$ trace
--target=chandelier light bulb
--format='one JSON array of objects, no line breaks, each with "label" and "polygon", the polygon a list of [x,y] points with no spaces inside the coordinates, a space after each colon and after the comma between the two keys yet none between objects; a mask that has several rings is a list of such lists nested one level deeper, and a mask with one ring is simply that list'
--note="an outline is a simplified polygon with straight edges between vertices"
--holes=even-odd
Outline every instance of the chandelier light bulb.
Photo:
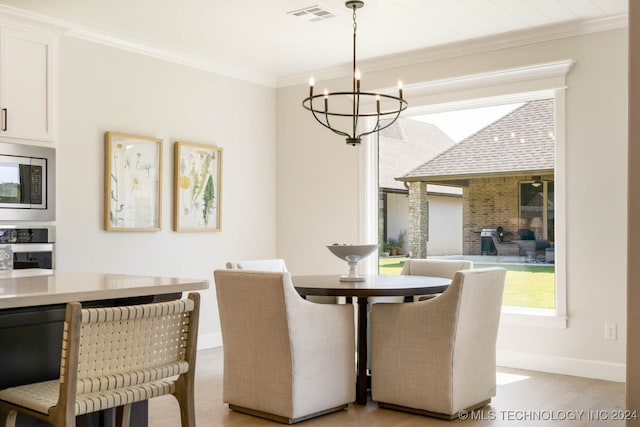
[{"label": "chandelier light bulb", "polygon": [[328,113],[328,98],[329,92],[328,94],[328,89],[325,88],[324,91],[324,112],[326,116]]},{"label": "chandelier light bulb", "polygon": [[311,97],[313,96],[313,92],[315,81],[313,77],[312,76],[309,80],[309,96]]}]

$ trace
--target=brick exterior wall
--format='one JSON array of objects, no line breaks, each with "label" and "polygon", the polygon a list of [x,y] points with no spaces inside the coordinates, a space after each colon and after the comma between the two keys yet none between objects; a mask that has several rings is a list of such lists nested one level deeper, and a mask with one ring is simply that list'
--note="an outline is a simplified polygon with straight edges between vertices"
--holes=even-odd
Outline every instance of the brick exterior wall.
[{"label": "brick exterior wall", "polygon": [[[468,255],[481,255],[481,244],[480,231],[484,228],[490,228],[494,229],[501,225],[505,233],[515,233],[521,228],[519,216],[519,185],[521,181],[531,181],[531,175],[493,178],[483,178],[470,180],[469,186],[464,188],[463,203],[463,254]],[[543,175],[542,179],[553,180],[553,175]]]},{"label": "brick exterior wall", "polygon": [[[509,238],[514,236],[508,233],[515,233],[523,227],[519,223],[519,185],[521,181],[531,181],[531,175],[484,178],[471,179],[468,186],[463,188],[463,255],[481,255],[481,242],[480,231],[484,228],[496,229],[500,225]],[[427,197],[426,182],[415,181],[409,183],[409,228],[407,236],[408,248],[414,257],[423,258],[427,256],[426,245],[428,238],[428,222],[429,208]],[[553,174],[541,176],[543,180],[553,180]]]}]

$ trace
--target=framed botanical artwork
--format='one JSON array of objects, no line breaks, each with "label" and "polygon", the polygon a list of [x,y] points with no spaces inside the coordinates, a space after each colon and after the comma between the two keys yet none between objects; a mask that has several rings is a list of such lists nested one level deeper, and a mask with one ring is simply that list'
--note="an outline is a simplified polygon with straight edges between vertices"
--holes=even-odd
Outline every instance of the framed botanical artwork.
[{"label": "framed botanical artwork", "polygon": [[105,137],[105,197],[104,228],[108,231],[156,231],[161,229],[162,147],[162,140],[154,137],[142,136],[113,132],[106,132]]},{"label": "framed botanical artwork", "polygon": [[175,153],[174,160],[174,231],[207,231],[212,232],[221,231],[222,148],[215,146],[197,144],[182,142],[176,142],[174,146]]}]

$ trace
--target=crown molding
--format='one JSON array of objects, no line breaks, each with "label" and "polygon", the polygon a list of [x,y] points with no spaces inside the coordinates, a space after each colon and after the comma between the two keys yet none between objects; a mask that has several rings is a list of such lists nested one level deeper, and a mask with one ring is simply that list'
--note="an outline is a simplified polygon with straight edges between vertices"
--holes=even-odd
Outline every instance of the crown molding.
[{"label": "crown molding", "polygon": [[[240,67],[236,67],[199,57],[186,55],[162,49],[154,48],[147,45],[83,27],[71,22],[0,4],[0,22],[35,30],[57,34],[92,42],[175,63],[247,82],[275,88],[303,84],[308,81],[309,73],[302,73],[280,78],[264,73]],[[360,61],[361,68],[372,72],[429,62],[454,57],[543,42],[628,27],[628,14],[586,21],[540,27],[464,41],[372,59]],[[316,81],[321,80],[343,77],[351,72],[350,64],[344,64],[339,66],[313,72]]]},{"label": "crown molding", "polygon": [[63,25],[57,20],[51,18],[46,20],[40,19],[42,15],[37,15],[27,11],[4,5],[0,5],[0,23],[32,31],[45,32],[57,35],[63,34],[67,30],[67,26]]},{"label": "crown molding", "polygon": [[276,80],[274,76],[240,67],[231,66],[195,56],[189,56],[166,50],[151,47],[144,44],[129,40],[80,26],[74,23],[45,15],[39,14],[8,6],[0,5],[0,22],[33,30],[47,32],[92,42],[183,65],[193,68],[235,79],[270,87],[276,87]]},{"label": "crown molding", "polygon": [[155,48],[102,33],[76,27],[66,30],[65,35],[71,37],[104,45],[159,59],[179,64],[204,71],[255,84],[271,87],[275,87],[276,83],[276,79],[269,75],[240,67],[232,66],[205,59],[200,57],[185,55],[162,49]]},{"label": "crown molding", "polygon": [[[585,21],[551,25],[489,36],[472,40],[468,40],[382,57],[359,61],[360,69],[370,72],[380,71],[467,55],[567,38],[628,27],[628,14]],[[312,72],[316,81],[343,77],[350,74],[351,67],[345,64],[339,66]],[[308,81],[309,75],[301,73],[278,79],[278,87],[283,87],[303,84]]]}]

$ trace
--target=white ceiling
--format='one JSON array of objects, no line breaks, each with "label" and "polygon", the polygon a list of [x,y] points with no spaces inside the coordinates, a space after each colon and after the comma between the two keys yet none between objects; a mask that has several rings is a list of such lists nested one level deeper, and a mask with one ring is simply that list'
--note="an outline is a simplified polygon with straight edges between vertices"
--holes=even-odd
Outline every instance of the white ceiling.
[{"label": "white ceiling", "polygon": [[[352,54],[352,13],[341,0],[42,0],[0,0],[0,5],[29,12],[30,16],[72,29],[71,33],[89,38],[117,40],[189,62],[214,65],[227,70],[227,74],[253,76],[253,80],[280,82],[292,77],[350,64]],[[582,21],[613,19],[627,14],[629,0],[366,0],[364,8],[358,10],[358,60],[421,50],[458,42],[544,26],[552,31],[561,24],[578,24]],[[289,13],[315,5],[335,16],[313,22]]]}]

